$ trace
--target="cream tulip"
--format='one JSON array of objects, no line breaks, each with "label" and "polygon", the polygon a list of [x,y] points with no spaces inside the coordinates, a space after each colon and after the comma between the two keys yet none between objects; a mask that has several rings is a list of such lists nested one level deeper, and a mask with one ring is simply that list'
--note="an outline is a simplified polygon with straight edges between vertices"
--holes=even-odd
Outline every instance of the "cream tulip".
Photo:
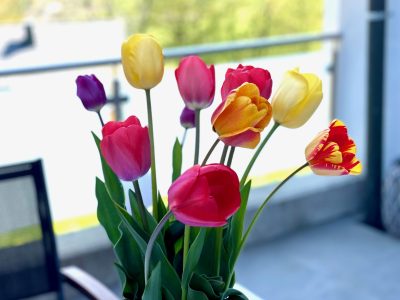
[{"label": "cream tulip", "polygon": [[298,128],[307,122],[319,105],[322,99],[322,82],[315,74],[307,73],[300,73],[298,69],[292,69],[294,70],[287,71],[278,89],[272,99],[272,112],[274,120],[282,126],[290,128]]}]

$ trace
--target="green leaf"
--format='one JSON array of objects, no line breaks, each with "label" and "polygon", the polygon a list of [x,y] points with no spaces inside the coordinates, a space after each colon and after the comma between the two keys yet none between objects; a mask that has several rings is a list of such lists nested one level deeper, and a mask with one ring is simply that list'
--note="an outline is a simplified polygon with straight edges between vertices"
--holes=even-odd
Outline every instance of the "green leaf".
[{"label": "green leaf", "polygon": [[207,296],[202,292],[194,290],[190,288],[189,287],[187,300],[209,300]]},{"label": "green leaf", "polygon": [[[158,199],[157,203],[158,215],[160,219],[161,220],[163,216],[167,213],[167,209],[161,196],[159,192],[158,195]],[[166,224],[166,228],[168,225],[169,224]]]},{"label": "green leaf", "polygon": [[229,266],[230,264],[230,269],[234,269],[234,264],[239,253],[240,249],[239,249],[242,238],[244,225],[244,220],[246,212],[249,195],[251,187],[251,180],[242,187],[241,192],[241,205],[238,211],[234,215],[231,220],[228,232],[225,240],[227,241],[226,249],[229,249],[229,253],[228,253],[230,261]]},{"label": "green leaf", "polygon": [[173,160],[173,165],[172,182],[176,180],[181,174],[182,164],[182,146],[179,141],[177,137],[176,139],[173,148],[173,157],[172,162]]},{"label": "green leaf", "polygon": [[204,245],[204,240],[206,235],[206,231],[205,228],[201,228],[196,238],[190,247],[187,254],[186,261],[182,277],[182,286],[187,287],[189,283],[189,280],[199,261]]},{"label": "green leaf", "polygon": [[123,188],[121,183],[119,179],[108,165],[101,153],[100,146],[100,139],[92,132],[93,137],[97,146],[101,160],[102,167],[104,179],[105,181],[105,185],[110,196],[114,201],[120,205],[120,206],[125,207],[125,197]]},{"label": "green leaf", "polygon": [[115,252],[125,272],[130,278],[135,279],[142,288],[144,287],[144,256],[141,251],[135,240],[131,238],[131,236],[125,226],[121,223],[119,227],[121,234],[120,238],[114,247]]},{"label": "green leaf", "polygon": [[231,300],[249,300],[244,294],[237,290],[230,288],[232,289],[229,289],[224,293],[220,299],[222,300],[226,299]]},{"label": "green leaf", "polygon": [[[131,190],[129,190],[128,195],[132,212],[132,214],[133,218],[138,220],[139,219],[141,218],[137,201],[136,194]],[[143,226],[142,227],[143,229]]]},{"label": "green leaf", "polygon": [[163,299],[166,300],[175,300],[173,296],[169,290],[165,288],[162,289],[163,295]]},{"label": "green leaf", "polygon": [[[176,299],[180,299],[181,295],[181,288],[180,279],[175,270],[170,263],[166,257],[159,244],[156,242],[153,249],[150,264],[150,270],[156,263],[161,262],[161,273],[162,287],[168,289],[174,297]],[[132,225],[130,220],[131,216],[122,207],[117,204],[115,204],[119,212],[124,225],[125,225],[131,235],[138,245],[143,256],[144,255],[147,247],[147,244],[144,239],[140,236]]]},{"label": "green leaf", "polygon": [[204,245],[208,245],[207,246],[203,248],[200,260],[196,269],[196,271],[200,274],[204,274],[208,276],[212,276],[215,275],[215,267],[218,262],[217,263],[217,258],[215,254],[215,250],[216,232],[215,228],[206,228],[206,235],[204,243]]},{"label": "green leaf", "polygon": [[[129,198],[132,211],[134,218],[136,221],[141,227],[144,231],[143,221],[140,214],[137,200],[136,195],[132,190],[129,190]],[[152,233],[157,225],[156,221],[150,212],[146,209],[145,211],[150,231]]]},{"label": "green leaf", "polygon": [[95,186],[96,193],[96,197],[98,202],[97,211],[97,217],[100,223],[105,230],[109,238],[113,245],[117,242],[121,235],[118,229],[118,225],[122,222],[118,212],[115,207],[114,203],[111,199],[107,191],[104,183],[100,179],[96,177],[96,188]]},{"label": "green leaf", "polygon": [[[219,295],[224,291],[224,287],[225,285],[221,277],[208,277],[205,275],[198,275],[197,273],[193,273],[189,284],[190,288],[194,290],[203,292],[207,297],[209,299],[219,299]],[[215,284],[218,280],[219,284]]]},{"label": "green leaf", "polygon": [[138,289],[138,285],[136,282],[129,280],[127,274],[126,274],[124,269],[120,264],[116,263],[115,263],[120,279],[122,285],[123,293],[124,298],[130,299],[134,299],[137,297]]},{"label": "green leaf", "polygon": [[161,262],[159,262],[156,266],[151,273],[149,280],[146,285],[142,299],[145,300],[162,300],[161,278]]}]

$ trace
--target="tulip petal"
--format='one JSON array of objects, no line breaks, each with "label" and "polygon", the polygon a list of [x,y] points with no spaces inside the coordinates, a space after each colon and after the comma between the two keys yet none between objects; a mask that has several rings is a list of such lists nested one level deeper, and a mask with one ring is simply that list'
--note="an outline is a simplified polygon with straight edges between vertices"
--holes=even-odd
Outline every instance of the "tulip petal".
[{"label": "tulip petal", "polygon": [[243,131],[243,128],[253,127],[261,121],[265,116],[268,110],[264,109],[259,111],[257,106],[253,104],[250,98],[243,96],[239,96],[219,115],[218,120],[214,125],[215,129],[220,136],[237,134]]},{"label": "tulip petal", "polygon": [[321,162],[311,165],[310,164],[311,169],[315,174],[323,176],[336,176],[347,175],[350,173],[344,167],[330,163],[326,162]]},{"label": "tulip petal", "polygon": [[135,180],[139,177],[136,175],[140,173],[140,167],[135,160],[131,160],[132,154],[130,144],[126,141],[129,139],[126,128],[119,128],[112,135],[104,137],[101,143],[101,150],[104,157],[107,162],[113,171],[117,174],[119,178],[126,181],[130,181]]},{"label": "tulip petal", "polygon": [[276,121],[281,124],[285,124],[288,120],[287,116],[292,110],[301,101],[306,97],[308,90],[308,84],[305,78],[300,74],[293,70],[287,72],[282,82],[277,91],[272,99],[272,103],[273,116]]},{"label": "tulip petal", "polygon": [[110,135],[118,129],[122,127],[127,127],[131,125],[136,125],[141,126],[141,124],[139,120],[136,116],[130,116],[124,121],[120,122],[116,122],[112,121],[107,123],[102,129],[102,133],[103,137]]},{"label": "tulip petal", "polygon": [[254,132],[253,130],[249,129],[237,135],[236,135],[228,137],[220,137],[220,140],[224,142],[227,146],[228,145],[236,147],[241,147],[251,149],[257,148],[256,147],[260,141],[260,133],[258,132]]},{"label": "tulip petal", "polygon": [[129,83],[133,86],[140,89],[150,89],[157,85],[162,79],[164,71],[164,63],[162,51],[160,46],[153,36],[146,34],[134,34],[127,39],[123,44],[121,50],[121,59],[124,72]]},{"label": "tulip petal", "polygon": [[181,59],[179,66],[175,71],[175,75],[178,85],[179,91],[187,107],[193,110],[205,108],[212,104],[215,92],[215,72],[213,64],[208,68],[204,61],[197,56],[189,56]]},{"label": "tulip petal", "polygon": [[313,160],[318,153],[323,149],[329,136],[329,130],[327,129],[318,134],[308,145],[306,148],[305,152],[306,160],[309,161]]},{"label": "tulip petal", "polygon": [[228,167],[220,164],[213,164],[204,166],[195,165],[185,172],[173,183],[168,191],[168,200],[170,209],[174,214],[177,220],[185,224],[193,226],[213,227],[226,225],[226,221],[240,206],[239,180],[235,172]]},{"label": "tulip petal", "polygon": [[361,163],[355,156],[356,147],[353,140],[348,137],[346,126],[340,120],[334,120],[328,129],[321,132],[317,136],[306,148],[305,154],[310,167],[315,174],[335,176],[340,175],[357,175],[361,173],[362,169]]},{"label": "tulip petal", "polygon": [[100,143],[101,152],[107,163],[120,179],[128,181],[135,180],[144,175],[149,170],[151,162],[150,155],[150,141],[147,127],[141,127],[140,122],[136,117],[132,116],[123,122],[109,122],[104,126],[102,131],[103,135],[103,139]]}]

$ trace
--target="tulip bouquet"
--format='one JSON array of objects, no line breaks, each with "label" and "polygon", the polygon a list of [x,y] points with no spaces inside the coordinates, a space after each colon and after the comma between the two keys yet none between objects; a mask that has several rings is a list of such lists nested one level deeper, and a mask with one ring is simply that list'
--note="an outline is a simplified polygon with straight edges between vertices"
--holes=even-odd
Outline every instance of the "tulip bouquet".
[{"label": "tulip bouquet", "polygon": [[[100,111],[106,100],[103,85],[94,75],[78,76],[77,81],[77,94],[86,109],[96,111],[102,124],[102,138],[93,135],[99,150],[104,178],[96,178],[96,195],[98,202],[98,218],[113,246],[116,257],[116,268],[121,278],[124,299],[180,299],[184,300],[223,299],[248,299],[241,291],[235,289],[235,264],[255,223],[264,207],[281,186],[302,169],[308,167],[317,175],[334,175],[361,174],[361,163],[355,156],[356,148],[342,121],[335,120],[312,140],[305,150],[305,161],[273,190],[258,209],[246,228],[244,222],[251,184],[248,175],[268,140],[279,127],[298,128],[310,118],[322,100],[322,82],[315,74],[302,73],[297,69],[286,72],[284,79],[273,95],[271,102],[272,81],[270,73],[262,68],[240,65],[235,69],[228,69],[221,90],[221,102],[212,114],[211,125],[216,135],[216,140],[205,157],[199,158],[200,129],[199,116],[201,111],[212,104],[215,93],[215,77],[214,66],[208,67],[199,56],[190,56],[183,58],[175,72],[178,88],[185,105],[181,118],[182,127],[196,129],[195,149],[193,166],[182,172],[182,144],[177,139],[173,148],[172,184],[168,190],[167,200],[163,199],[157,186],[152,114],[150,90],[162,80],[164,69],[162,49],[152,35],[134,34],[122,46],[122,65],[127,80],[134,87],[145,91],[148,115],[147,126],[143,126],[138,117],[132,116],[121,122],[111,121],[104,124]],[[230,168],[236,146],[256,150],[240,179],[235,171]],[[142,195],[138,179],[149,171],[151,169],[152,195]],[[224,145],[219,162],[208,162],[210,155],[221,141]],[[120,180],[133,182],[133,188],[126,199]],[[274,123],[266,136],[261,140],[261,134],[273,118]],[[152,197],[152,208],[145,207],[143,197]]]}]

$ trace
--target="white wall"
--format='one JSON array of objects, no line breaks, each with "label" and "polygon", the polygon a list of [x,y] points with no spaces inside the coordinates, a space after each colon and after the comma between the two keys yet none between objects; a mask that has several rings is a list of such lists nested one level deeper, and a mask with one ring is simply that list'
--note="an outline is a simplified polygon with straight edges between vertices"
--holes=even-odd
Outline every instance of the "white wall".
[{"label": "white wall", "polygon": [[384,113],[384,146],[383,153],[384,157],[383,164],[384,172],[387,172],[392,162],[400,157],[400,1],[396,0],[387,0],[386,38],[385,60],[385,79],[384,83],[385,93],[384,104],[385,102]]}]

